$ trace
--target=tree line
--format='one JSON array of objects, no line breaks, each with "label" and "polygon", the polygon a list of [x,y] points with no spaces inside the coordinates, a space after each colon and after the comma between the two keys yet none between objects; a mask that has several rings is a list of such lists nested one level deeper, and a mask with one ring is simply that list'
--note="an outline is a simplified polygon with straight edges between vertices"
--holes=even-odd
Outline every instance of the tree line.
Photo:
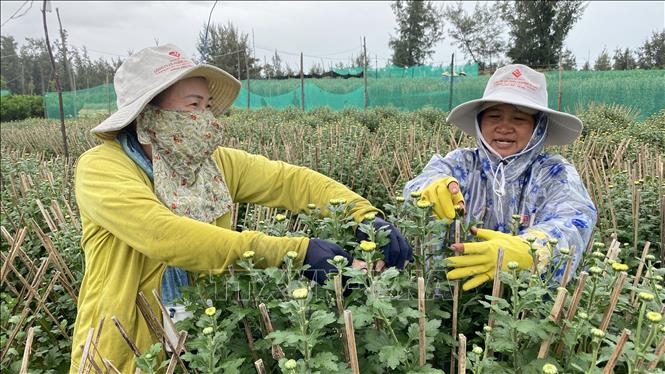
[{"label": "tree line", "polygon": [[[396,0],[391,5],[396,21],[394,33],[388,42],[392,52],[389,64],[406,67],[426,64],[434,53],[436,44],[448,36],[463,53],[466,61],[478,64],[481,70],[491,70],[506,63],[518,62],[543,70],[556,68],[561,64],[565,70],[577,69],[576,58],[570,50],[564,47],[564,41],[569,32],[582,15],[586,6],[584,1],[548,1],[544,0],[485,3],[477,2],[472,12],[465,11],[462,3],[438,3],[420,0],[412,1]],[[203,26],[196,41],[196,48],[201,62],[218,66],[240,79],[261,79],[297,75],[301,66],[290,66],[277,51],[269,58],[259,59],[255,55],[248,35],[231,22],[224,24],[211,24],[208,30]],[[53,75],[44,39],[29,38],[19,47],[14,37],[2,35],[0,43],[1,63],[0,86],[19,94],[39,95],[47,91],[55,91]],[[67,44],[66,29],[52,44],[63,91],[78,90],[112,82],[113,74],[123,61],[120,57],[91,59],[85,46],[78,49]],[[665,30],[656,31],[636,50],[617,47],[612,58],[605,48],[592,65],[588,60],[582,65],[581,70],[665,69]],[[309,70],[309,74],[321,74],[333,68],[355,68],[370,64],[369,59],[361,53],[345,62],[339,61],[335,65],[313,64]]]}]

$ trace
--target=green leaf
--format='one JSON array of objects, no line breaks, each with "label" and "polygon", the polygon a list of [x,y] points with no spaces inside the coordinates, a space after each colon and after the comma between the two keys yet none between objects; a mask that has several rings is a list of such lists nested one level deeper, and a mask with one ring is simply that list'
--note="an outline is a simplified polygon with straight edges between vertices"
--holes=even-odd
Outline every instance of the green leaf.
[{"label": "green leaf", "polygon": [[397,368],[407,357],[405,349],[399,346],[384,346],[379,353],[379,360],[391,369]]},{"label": "green leaf", "polygon": [[245,358],[236,358],[238,359],[226,360],[221,366],[221,367],[224,371],[222,372],[225,374],[240,374],[240,367],[243,363],[245,360]]},{"label": "green leaf", "polygon": [[288,346],[293,346],[299,342],[303,339],[299,332],[295,332],[287,330],[279,330],[271,333],[266,336],[266,340],[267,339],[271,340],[273,344],[284,344]]},{"label": "green leaf", "polygon": [[309,321],[309,328],[315,331],[317,331],[330,324],[336,321],[336,318],[334,313],[321,310],[317,310],[311,314]]},{"label": "green leaf", "polygon": [[[370,311],[366,306],[358,306],[352,305],[347,308],[352,314],[353,324],[355,329],[357,330],[369,325],[373,322],[373,315]],[[342,317],[340,317],[340,323],[344,323]]]},{"label": "green leaf", "polygon": [[310,359],[309,364],[312,369],[319,369],[325,372],[334,372],[338,371],[337,361],[338,363],[339,359],[337,356],[330,352],[321,352],[316,355]]}]

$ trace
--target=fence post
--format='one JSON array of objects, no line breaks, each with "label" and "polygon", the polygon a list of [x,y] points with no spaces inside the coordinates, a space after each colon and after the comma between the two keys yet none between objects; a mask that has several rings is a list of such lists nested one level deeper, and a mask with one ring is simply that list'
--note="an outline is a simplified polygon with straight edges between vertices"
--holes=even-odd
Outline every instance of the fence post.
[{"label": "fence post", "polygon": [[245,61],[246,74],[247,84],[246,91],[247,89],[247,107],[248,111],[251,108],[250,103],[250,99],[251,93],[250,89],[251,85],[249,70],[248,62],[248,58],[246,53],[244,53]]},{"label": "fence post", "polygon": [[367,64],[368,62],[367,57],[366,44],[365,37],[363,37],[363,68],[364,90],[364,111],[366,111],[368,102],[367,83]]},{"label": "fence post", "polygon": [[303,60],[303,54],[301,51],[300,60],[300,70],[301,90],[301,106],[303,111],[305,111],[305,100],[304,85],[304,81]]},{"label": "fence post", "polygon": [[449,104],[448,111],[449,113],[452,109],[453,93],[453,89],[454,69],[454,53],[453,53],[451,59],[450,70],[450,74],[449,95]]}]

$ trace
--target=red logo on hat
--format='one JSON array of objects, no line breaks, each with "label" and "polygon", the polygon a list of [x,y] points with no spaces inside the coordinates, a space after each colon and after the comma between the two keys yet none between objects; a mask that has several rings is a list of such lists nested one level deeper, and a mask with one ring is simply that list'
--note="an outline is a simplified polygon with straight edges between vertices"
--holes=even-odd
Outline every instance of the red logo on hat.
[{"label": "red logo on hat", "polygon": [[522,74],[520,70],[519,69],[515,69],[512,73],[512,74],[515,78],[519,78]]},{"label": "red logo on hat", "polygon": [[171,51],[168,53],[171,57],[172,56],[176,58],[180,58],[180,53],[177,51]]}]

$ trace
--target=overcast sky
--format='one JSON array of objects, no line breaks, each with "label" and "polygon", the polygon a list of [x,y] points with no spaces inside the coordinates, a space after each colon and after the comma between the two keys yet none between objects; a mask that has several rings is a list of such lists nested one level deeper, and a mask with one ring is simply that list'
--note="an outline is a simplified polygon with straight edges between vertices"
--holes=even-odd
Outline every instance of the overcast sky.
[{"label": "overcast sky", "polygon": [[[298,52],[304,52],[306,69],[314,62],[328,64],[342,60],[348,62],[351,56],[360,54],[362,36],[366,37],[369,57],[373,66],[378,56],[378,64],[383,66],[392,54],[387,42],[394,33],[395,21],[389,2],[372,1],[368,2],[237,2],[219,1],[212,14],[212,23],[233,22],[241,30],[253,36],[257,58],[263,59],[278,50],[285,61],[295,68],[299,62]],[[193,57],[198,34],[207,20],[214,1],[173,2],[51,1],[52,13],[46,13],[51,40],[57,39],[58,24],[55,8],[59,8],[62,24],[69,34],[69,44],[78,47],[86,46],[92,58],[126,56],[129,50],[136,51],[150,45],[170,43],[176,44]],[[568,35],[564,46],[572,50],[580,67],[589,57],[592,64],[605,46],[612,56],[615,47],[636,49],[654,32],[665,29],[665,1],[591,1],[580,19]],[[2,35],[12,35],[21,46],[25,37],[44,38],[41,11],[42,1],[2,1],[0,3],[1,9]],[[454,51],[458,62],[466,57],[451,44],[448,35],[437,46],[431,62],[448,64]],[[9,19],[23,5],[19,15],[25,11],[24,15],[15,19]],[[473,9],[475,2],[471,1],[464,5],[469,11]]]}]

